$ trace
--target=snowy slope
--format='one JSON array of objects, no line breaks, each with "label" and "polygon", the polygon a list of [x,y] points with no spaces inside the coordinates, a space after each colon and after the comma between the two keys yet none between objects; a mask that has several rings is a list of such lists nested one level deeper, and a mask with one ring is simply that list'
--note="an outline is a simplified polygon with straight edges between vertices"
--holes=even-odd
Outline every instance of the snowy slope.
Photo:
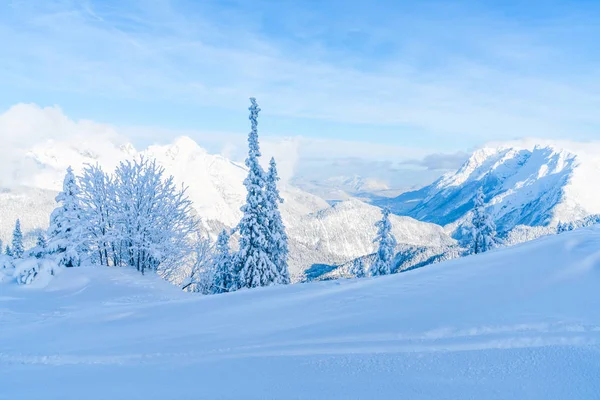
[{"label": "snowy slope", "polygon": [[482,186],[500,230],[509,230],[517,225],[544,226],[555,226],[561,221],[572,221],[600,212],[600,197],[594,181],[600,174],[600,147],[593,145],[556,143],[545,145],[508,145],[484,148],[476,151],[458,171],[444,176],[429,186],[415,192],[406,193],[390,201],[381,201],[391,205],[397,213],[411,216],[417,219],[444,225],[456,226],[462,223],[470,210],[477,189]]},{"label": "snowy slope", "polygon": [[325,282],[250,290],[209,297],[183,293],[152,276],[143,277],[128,269],[82,268],[65,270],[43,290],[0,282],[0,399],[147,399],[395,399],[593,399],[600,390],[600,247],[600,230],[585,229],[387,277]]}]

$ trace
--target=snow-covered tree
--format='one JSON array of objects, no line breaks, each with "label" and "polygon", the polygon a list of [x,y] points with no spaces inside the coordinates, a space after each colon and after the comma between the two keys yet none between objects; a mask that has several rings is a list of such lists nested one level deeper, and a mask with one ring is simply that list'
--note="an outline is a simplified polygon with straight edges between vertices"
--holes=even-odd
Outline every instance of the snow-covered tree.
[{"label": "snow-covered tree", "polygon": [[59,264],[68,267],[80,266],[83,251],[85,250],[82,243],[83,238],[81,209],[79,196],[80,190],[71,167],[68,167],[63,184],[63,190],[56,197],[56,201],[60,205],[52,212],[48,236],[49,236],[48,245],[49,252],[56,256]]},{"label": "snow-covered tree", "polygon": [[10,257],[13,257],[13,253],[12,250],[8,244],[7,244],[5,248],[5,254]]},{"label": "snow-covered tree", "polygon": [[484,194],[482,188],[479,188],[474,203],[472,222],[472,239],[471,253],[476,254],[483,253],[496,247],[500,243],[496,237],[496,226],[490,214],[488,214],[485,205]]},{"label": "snow-covered tree", "polygon": [[275,159],[271,158],[266,181],[265,191],[267,203],[267,215],[269,232],[268,241],[268,249],[272,262],[275,264],[277,272],[276,283],[283,284],[290,284],[290,278],[288,268],[288,239],[279,208],[279,204],[283,202],[276,184],[279,180]]},{"label": "snow-covered tree", "polygon": [[375,224],[378,229],[377,235],[375,242],[379,244],[376,260],[371,269],[372,276],[386,275],[391,273],[393,259],[395,254],[395,250],[397,243],[395,238],[392,233],[392,226],[389,217],[390,213],[390,209],[386,207],[382,209],[382,219]]},{"label": "snow-covered tree", "polygon": [[240,236],[239,243],[239,251],[235,256],[236,280],[236,288],[266,286],[277,283],[278,271],[269,254],[269,236],[268,205],[265,193],[265,173],[259,163],[260,152],[257,129],[259,108],[255,98],[251,98],[250,114],[251,130],[248,137],[249,151],[245,164],[248,168],[248,175],[244,182],[247,191],[246,202],[241,209],[243,216],[237,228]]},{"label": "snow-covered tree", "polygon": [[113,181],[110,175],[106,174],[99,165],[87,165],[84,169],[83,173],[79,180],[81,188],[81,202],[82,214],[84,222],[87,248],[92,255],[92,260],[102,265],[118,265],[118,257],[115,246],[114,227],[116,223],[115,216],[117,207]]},{"label": "snow-covered tree", "polygon": [[25,251],[23,241],[23,235],[21,230],[20,221],[21,220],[17,219],[15,225],[13,232],[12,245],[12,253],[15,258],[23,258],[24,253]]},{"label": "snow-covered tree", "polygon": [[214,273],[214,284],[213,293],[223,293],[231,291],[234,286],[234,273],[232,256],[230,252],[229,242],[230,236],[225,229],[219,235],[216,243],[213,257]]},{"label": "snow-covered tree", "polygon": [[355,277],[358,278],[362,278],[366,276],[366,271],[364,261],[362,257],[359,257],[354,260],[351,267],[349,272]]},{"label": "snow-covered tree", "polygon": [[168,268],[173,264],[179,262],[189,256],[193,251],[193,236],[197,230],[198,222],[193,213],[193,207],[185,187],[177,188],[172,176],[164,177],[164,168],[158,165],[155,160],[150,160],[142,157],[136,160],[123,162],[116,169],[114,180],[114,193],[117,204],[117,211],[114,219],[116,226],[114,230],[115,246],[119,248],[119,265],[130,265],[143,273],[148,270],[155,271],[160,267]]},{"label": "snow-covered tree", "polygon": [[36,246],[32,249],[29,251],[29,255],[39,259],[39,258],[43,258],[47,255],[48,251],[47,246],[47,241],[46,236],[44,231],[39,231],[36,240]]},{"label": "snow-covered tree", "polygon": [[[193,246],[194,250],[192,255],[193,261],[190,276],[184,280],[182,287],[184,291],[206,294],[211,294],[215,293],[214,282],[215,271],[213,263],[214,257],[212,245],[209,239],[199,232],[197,232],[195,241]],[[167,269],[168,275],[176,275],[180,269],[180,265]],[[166,271],[164,269],[160,271]]]},{"label": "snow-covered tree", "polygon": [[47,241],[45,233],[42,231],[40,231],[37,236],[36,241],[36,246],[40,248],[41,249],[46,249],[47,247]]}]

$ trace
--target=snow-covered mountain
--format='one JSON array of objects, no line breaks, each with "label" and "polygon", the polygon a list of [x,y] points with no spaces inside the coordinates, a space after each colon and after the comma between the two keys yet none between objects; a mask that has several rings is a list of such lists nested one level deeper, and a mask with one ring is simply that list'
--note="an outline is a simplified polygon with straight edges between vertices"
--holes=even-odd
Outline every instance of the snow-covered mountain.
[{"label": "snow-covered mountain", "polygon": [[[22,185],[9,187],[0,192],[0,239],[9,240],[16,218],[21,218],[25,232],[46,227],[50,213],[54,207],[54,198],[61,187],[65,169],[71,164],[78,173],[86,163],[97,163],[111,171],[120,160],[130,158],[139,154],[156,159],[177,181],[186,185],[191,199],[208,232],[215,238],[221,228],[235,226],[241,217],[240,208],[245,200],[246,192],[242,182],[246,176],[246,167],[242,164],[231,161],[220,155],[210,154],[190,138],[182,137],[167,145],[154,145],[138,153],[130,144],[95,143],[91,147],[85,142],[72,141],[66,142],[49,141],[37,144],[26,155],[30,166]],[[381,216],[378,208],[356,200],[341,203],[331,208],[325,200],[283,182],[281,192],[283,198],[282,215],[290,236],[290,269],[293,276],[300,277],[303,271],[313,264],[343,262],[374,252],[375,223]],[[427,245],[432,242],[443,244],[453,242],[439,227],[407,218],[397,217],[394,222],[399,242],[414,245]]]},{"label": "snow-covered mountain", "polygon": [[484,148],[476,151],[457,172],[445,175],[431,185],[416,191],[405,193],[393,199],[379,201],[380,205],[389,204],[397,214],[412,216],[417,219],[447,226],[452,230],[468,218],[476,191],[479,187],[483,188],[488,203],[500,230],[507,231],[518,225],[539,226],[555,226],[561,221],[574,221],[600,212],[600,191],[594,183],[600,175],[600,149],[596,146],[558,144],[544,145],[508,145]]},{"label": "snow-covered mountain", "polygon": [[[355,199],[334,204],[332,207],[322,210],[317,213],[304,216],[300,224],[290,227],[289,234],[304,244],[317,249],[323,249],[332,254],[336,254],[343,258],[347,256],[354,258],[375,252],[376,244],[372,242],[376,235],[375,222],[381,219],[381,209]],[[438,225],[420,222],[412,218],[394,215],[390,217],[393,228],[393,233],[399,243],[410,245],[431,246],[449,246],[455,243]]]}]

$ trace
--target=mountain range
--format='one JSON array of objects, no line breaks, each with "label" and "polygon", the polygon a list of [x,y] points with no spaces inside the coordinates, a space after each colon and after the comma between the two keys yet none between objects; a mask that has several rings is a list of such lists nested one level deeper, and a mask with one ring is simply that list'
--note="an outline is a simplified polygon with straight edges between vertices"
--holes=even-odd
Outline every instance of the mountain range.
[{"label": "mountain range", "polygon": [[[589,146],[507,144],[479,149],[455,172],[444,175],[429,186],[391,198],[378,197],[369,204],[351,196],[332,205],[317,195],[301,189],[288,182],[281,182],[282,214],[290,240],[290,271],[295,281],[325,276],[333,271],[338,274],[349,261],[375,253],[375,222],[380,219],[380,206],[390,206],[396,215],[392,216],[393,232],[398,241],[398,269],[405,269],[460,255],[461,229],[468,226],[474,193],[481,187],[500,232],[512,243],[528,240],[553,231],[560,222],[572,222],[600,212],[600,198],[594,185],[590,185],[600,174],[599,150]],[[45,229],[66,169],[70,164],[78,172],[87,163],[97,163],[111,171],[119,161],[141,155],[154,158],[179,182],[188,186],[188,193],[207,233],[214,239],[222,228],[234,228],[241,217],[240,208],[246,199],[243,181],[247,173],[245,166],[219,155],[211,154],[188,137],[181,137],[167,145],[154,145],[139,151],[126,142],[71,140],[39,142],[28,151],[14,174],[13,183],[0,189],[0,239],[9,240],[16,219],[20,218],[31,244],[36,229]],[[368,184],[355,175],[344,183],[357,190],[368,189]],[[378,190],[384,187],[377,184],[371,189]]]}]

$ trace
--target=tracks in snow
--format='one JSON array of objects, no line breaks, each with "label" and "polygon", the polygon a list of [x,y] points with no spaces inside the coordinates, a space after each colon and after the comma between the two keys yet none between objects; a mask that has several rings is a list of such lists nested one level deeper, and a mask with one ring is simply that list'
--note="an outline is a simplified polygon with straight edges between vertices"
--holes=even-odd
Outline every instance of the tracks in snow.
[{"label": "tracks in snow", "polygon": [[466,329],[441,328],[416,334],[396,333],[377,333],[354,336],[336,336],[294,341],[279,341],[263,344],[229,347],[216,347],[197,351],[173,353],[157,352],[130,354],[96,355],[70,354],[37,355],[33,354],[15,354],[0,352],[0,364],[35,364],[59,366],[64,365],[129,365],[162,363],[166,360],[197,363],[231,359],[262,357],[290,357],[344,355],[423,353],[469,351],[481,351],[499,349],[515,349],[564,346],[570,347],[592,346],[600,344],[600,326],[587,326],[575,324],[552,324],[540,323],[508,326],[485,326]]}]

